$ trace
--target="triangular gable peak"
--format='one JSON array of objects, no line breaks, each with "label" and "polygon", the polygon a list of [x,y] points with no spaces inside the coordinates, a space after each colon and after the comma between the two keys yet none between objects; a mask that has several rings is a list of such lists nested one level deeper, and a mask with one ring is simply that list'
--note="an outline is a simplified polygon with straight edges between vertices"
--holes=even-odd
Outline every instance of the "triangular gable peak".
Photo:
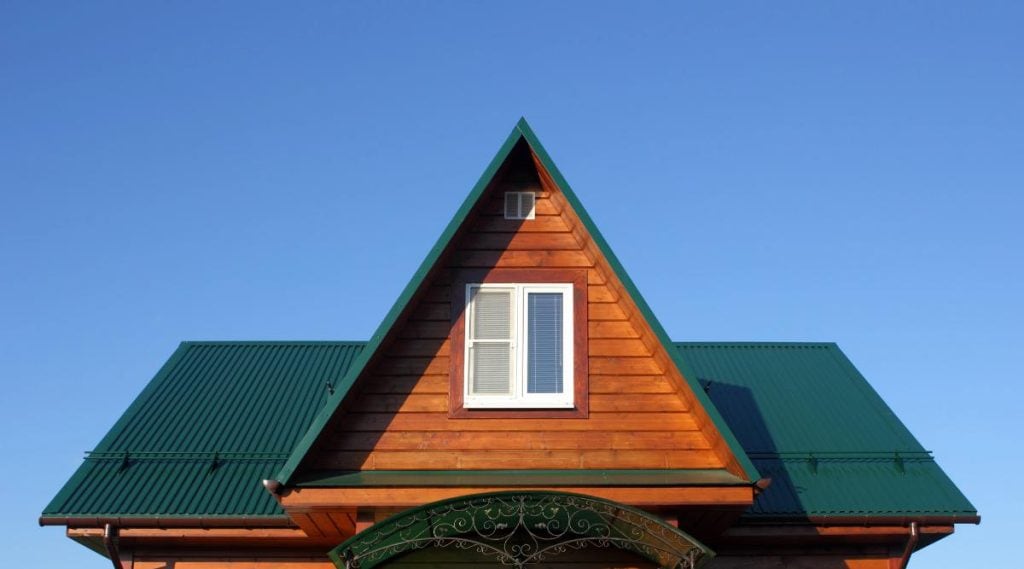
[{"label": "triangular gable peak", "polygon": [[[307,474],[341,471],[452,470],[618,470],[622,469],[725,470],[742,480],[755,481],[758,474],[690,372],[611,250],[524,120],[520,121],[369,343],[296,449],[278,478],[285,486],[295,482],[297,469]],[[568,408],[479,408],[464,401],[467,283],[516,283],[564,283],[572,296],[572,385]],[[530,192],[535,200],[532,219],[508,219],[506,192]]]}]

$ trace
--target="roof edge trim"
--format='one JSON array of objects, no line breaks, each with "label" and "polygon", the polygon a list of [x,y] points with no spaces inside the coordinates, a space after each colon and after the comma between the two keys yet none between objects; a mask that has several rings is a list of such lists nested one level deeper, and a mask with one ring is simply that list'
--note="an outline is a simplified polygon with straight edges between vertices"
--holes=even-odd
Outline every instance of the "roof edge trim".
[{"label": "roof edge trim", "polygon": [[694,373],[680,353],[568,183],[525,119],[521,117],[486,169],[422,262],[370,339],[295,448],[284,466],[275,478],[286,486],[291,484],[296,470],[351,388],[432,269],[515,145],[522,139],[526,142],[556,183],[575,212],[651,327],[667,355],[680,372],[690,389],[735,458],[744,475],[751,481],[759,480],[761,476],[718,411],[700,385]]},{"label": "roof edge trim", "polygon": [[865,526],[876,525],[898,525],[905,526],[912,522],[927,525],[979,524],[982,516],[975,514],[928,514],[916,515],[904,513],[891,514],[844,514],[822,515],[798,515],[788,516],[775,514],[769,515],[754,515],[747,513],[742,516],[743,525],[771,525],[775,524],[794,525],[807,525],[805,524],[836,526],[845,525]]},{"label": "roof edge trim", "polygon": [[679,351],[657,318],[592,219],[531,128],[524,119],[520,119],[517,127],[558,186],[600,250],[654,332],[663,348],[671,360],[675,364],[697,400],[721,435],[743,471],[750,481],[757,481],[762,477],[698,381],[695,374],[683,358]]},{"label": "roof edge trim", "polygon": [[331,396],[293,450],[288,460],[275,478],[285,485],[290,484],[295,471],[314,443],[319,434],[337,410],[350,389],[412,298],[449,243],[513,148],[525,135],[522,128],[526,123],[522,117],[500,148],[433,246],[354,362]]}]

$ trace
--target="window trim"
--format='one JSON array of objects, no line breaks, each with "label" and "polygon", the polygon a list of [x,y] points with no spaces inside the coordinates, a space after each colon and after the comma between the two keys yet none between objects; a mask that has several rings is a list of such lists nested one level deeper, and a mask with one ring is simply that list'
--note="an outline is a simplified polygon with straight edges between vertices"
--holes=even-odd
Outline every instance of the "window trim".
[{"label": "window trim", "polygon": [[[449,416],[453,418],[483,417],[490,418],[586,418],[589,414],[588,340],[587,275],[585,269],[503,269],[458,271],[454,276],[451,288],[452,320],[450,339],[450,373]],[[572,389],[572,407],[506,405],[490,407],[466,406],[466,385],[467,373],[466,352],[467,346],[466,329],[467,287],[474,284],[493,285],[518,285],[531,286],[553,284],[571,287],[572,320],[571,333],[571,353],[572,365],[570,374]]]},{"label": "window trim", "polygon": [[[509,395],[474,395],[470,392],[470,381],[464,381],[463,403],[466,408],[479,409],[495,408],[506,409],[538,408],[543,409],[573,409],[574,390],[573,385],[573,351],[574,326],[563,324],[574,322],[573,283],[467,283],[464,287],[467,312],[471,310],[469,302],[473,290],[510,290],[512,294],[513,319],[511,323],[511,333],[510,344],[512,360],[512,382],[513,392]],[[529,323],[527,296],[534,293],[554,293],[562,295],[563,336],[562,341],[563,367],[563,391],[559,393],[544,393],[532,394],[526,393]],[[478,343],[500,343],[505,341],[485,340],[473,340],[467,331],[463,349],[464,367],[463,371],[464,377],[469,378],[471,365],[469,354],[472,346]]]}]

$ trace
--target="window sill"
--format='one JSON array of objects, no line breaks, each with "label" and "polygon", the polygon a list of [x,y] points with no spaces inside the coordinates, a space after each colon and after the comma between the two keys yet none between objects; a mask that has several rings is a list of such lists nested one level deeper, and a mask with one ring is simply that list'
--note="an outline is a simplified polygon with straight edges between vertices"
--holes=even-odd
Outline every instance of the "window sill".
[{"label": "window sill", "polygon": [[534,402],[518,400],[484,401],[476,400],[468,401],[464,400],[463,406],[468,409],[477,410],[500,409],[512,410],[519,409],[529,410],[530,409],[543,409],[556,410],[575,409],[574,404],[570,401],[559,402],[555,401]]},{"label": "window sill", "polygon": [[484,408],[476,407],[472,408],[460,407],[452,409],[449,413],[449,418],[491,418],[495,419],[514,418],[557,419],[586,419],[589,415],[588,410],[577,407],[568,409],[550,408],[524,408],[520,407],[512,408]]}]

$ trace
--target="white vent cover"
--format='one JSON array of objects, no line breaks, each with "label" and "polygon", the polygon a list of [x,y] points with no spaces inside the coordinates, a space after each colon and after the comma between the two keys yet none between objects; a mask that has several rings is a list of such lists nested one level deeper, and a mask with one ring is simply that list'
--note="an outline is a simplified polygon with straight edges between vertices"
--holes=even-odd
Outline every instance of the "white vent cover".
[{"label": "white vent cover", "polygon": [[504,215],[505,219],[520,220],[531,220],[535,218],[535,192],[529,191],[518,191],[514,192],[505,192]]}]

